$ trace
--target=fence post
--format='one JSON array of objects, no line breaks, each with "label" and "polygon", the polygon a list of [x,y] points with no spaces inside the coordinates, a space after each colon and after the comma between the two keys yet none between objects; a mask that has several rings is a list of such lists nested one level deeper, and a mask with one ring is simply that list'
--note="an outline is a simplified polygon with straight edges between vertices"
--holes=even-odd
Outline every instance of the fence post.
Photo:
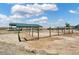
[{"label": "fence post", "polygon": [[29,29],[29,36],[30,34],[30,27]]},{"label": "fence post", "polygon": [[72,29],[72,34],[73,32],[73,27]]},{"label": "fence post", "polygon": [[70,32],[71,28],[69,27],[68,26],[69,30],[69,35],[71,31]]},{"label": "fence post", "polygon": [[63,32],[63,27],[62,29],[62,34]]},{"label": "fence post", "polygon": [[33,27],[32,29],[32,38],[33,36]]},{"label": "fence post", "polygon": [[51,37],[51,27],[49,27],[49,37]]},{"label": "fence post", "polygon": [[38,34],[38,40],[39,38],[39,26],[37,30]]},{"label": "fence post", "polygon": [[57,27],[58,31],[58,37],[59,35],[59,27]]},{"label": "fence post", "polygon": [[18,39],[20,43],[21,41],[21,39],[19,33],[20,35],[20,31],[18,29]]},{"label": "fence post", "polygon": [[64,26],[64,33],[65,35],[65,30],[66,28]]}]

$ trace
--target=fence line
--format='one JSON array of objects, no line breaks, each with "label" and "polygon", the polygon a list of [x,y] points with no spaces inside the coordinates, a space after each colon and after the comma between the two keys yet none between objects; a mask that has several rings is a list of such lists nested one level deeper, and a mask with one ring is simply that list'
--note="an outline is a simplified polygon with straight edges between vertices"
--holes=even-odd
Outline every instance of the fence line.
[{"label": "fence line", "polygon": [[[49,35],[47,36],[51,37],[52,35],[52,33],[55,33],[51,31],[57,30],[56,31],[57,34],[55,35],[59,36],[60,34],[64,34],[62,35],[67,34],[73,34],[74,32],[73,33],[73,28],[67,27],[62,28],[58,27],[56,28],[52,28],[50,27],[46,29],[42,28],[40,30],[39,26],[38,28],[33,28],[29,29],[29,36],[35,37],[34,36],[34,30],[37,30],[37,39],[40,39],[40,31],[43,30],[48,30],[49,31]],[[20,36],[19,37],[20,32],[18,32],[18,37],[19,41],[21,41]],[[61,31],[61,32],[60,33],[60,31]],[[31,34],[30,35],[30,33],[31,33]]]}]

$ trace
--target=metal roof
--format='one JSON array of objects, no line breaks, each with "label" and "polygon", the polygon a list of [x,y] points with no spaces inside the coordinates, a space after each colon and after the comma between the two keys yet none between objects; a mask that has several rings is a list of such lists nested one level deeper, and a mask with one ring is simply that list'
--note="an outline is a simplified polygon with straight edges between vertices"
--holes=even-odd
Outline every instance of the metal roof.
[{"label": "metal roof", "polygon": [[14,26],[23,28],[24,27],[43,27],[37,24],[31,24],[19,23],[10,23],[9,26]]}]

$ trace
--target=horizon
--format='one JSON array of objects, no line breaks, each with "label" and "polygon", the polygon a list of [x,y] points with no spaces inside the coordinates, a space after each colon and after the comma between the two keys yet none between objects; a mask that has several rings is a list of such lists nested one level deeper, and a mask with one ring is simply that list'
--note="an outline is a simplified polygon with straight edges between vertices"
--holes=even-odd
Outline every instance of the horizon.
[{"label": "horizon", "polygon": [[34,24],[38,24],[43,26],[44,27],[51,27],[64,26],[66,22],[73,26],[79,24],[79,19],[78,21],[79,17],[79,4],[77,3],[55,3],[57,4],[53,3],[55,4],[51,3],[0,3],[0,27],[6,27],[10,24],[8,23],[19,23]]}]

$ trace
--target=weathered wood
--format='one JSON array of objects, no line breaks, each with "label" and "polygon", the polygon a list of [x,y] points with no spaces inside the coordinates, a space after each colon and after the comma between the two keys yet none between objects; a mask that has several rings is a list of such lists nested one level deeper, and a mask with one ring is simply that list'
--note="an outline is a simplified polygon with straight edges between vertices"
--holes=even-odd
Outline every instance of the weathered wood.
[{"label": "weathered wood", "polygon": [[49,37],[51,37],[51,27],[49,27]]},{"label": "weathered wood", "polygon": [[71,32],[70,30],[72,29],[69,27],[68,26],[69,31],[69,35]]},{"label": "weathered wood", "polygon": [[59,35],[59,27],[57,27],[58,31],[58,37]]},{"label": "weathered wood", "polygon": [[62,28],[62,34],[64,32]]},{"label": "weathered wood", "polygon": [[73,27],[72,29],[72,34],[73,32]]},{"label": "weathered wood", "polygon": [[33,36],[33,27],[32,29],[32,38]]},{"label": "weathered wood", "polygon": [[20,31],[18,31],[18,39],[20,43],[21,41],[21,39],[19,33],[20,35]]},{"label": "weathered wood", "polygon": [[37,30],[38,38],[39,40],[39,26]]},{"label": "weathered wood", "polygon": [[30,28],[29,30],[29,36],[30,34]]},{"label": "weathered wood", "polygon": [[65,33],[65,29],[67,28],[64,28],[64,35]]}]

